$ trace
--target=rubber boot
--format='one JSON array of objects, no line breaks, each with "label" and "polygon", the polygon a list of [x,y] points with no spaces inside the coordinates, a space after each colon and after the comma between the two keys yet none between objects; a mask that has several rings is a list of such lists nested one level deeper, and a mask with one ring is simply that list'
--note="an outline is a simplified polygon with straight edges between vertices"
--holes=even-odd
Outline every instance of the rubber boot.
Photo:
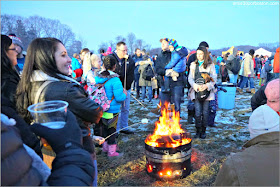
[{"label": "rubber boot", "polygon": [[206,127],[202,127],[202,130],[200,136],[201,139],[205,139],[206,137]]},{"label": "rubber boot", "polygon": [[120,153],[116,152],[117,146],[117,144],[111,144],[113,145],[108,145],[108,155],[109,159],[111,157],[121,157],[123,154],[124,153]]},{"label": "rubber boot", "polygon": [[201,127],[196,127],[196,136],[195,134],[194,138],[199,138],[201,133]]},{"label": "rubber boot", "polygon": [[105,153],[109,152],[108,151],[108,144],[106,140],[102,145],[102,151]]},{"label": "rubber boot", "polygon": [[253,87],[251,90],[251,94],[255,94],[255,89]]},{"label": "rubber boot", "polygon": [[194,110],[188,110],[188,124],[193,124],[194,122]]}]

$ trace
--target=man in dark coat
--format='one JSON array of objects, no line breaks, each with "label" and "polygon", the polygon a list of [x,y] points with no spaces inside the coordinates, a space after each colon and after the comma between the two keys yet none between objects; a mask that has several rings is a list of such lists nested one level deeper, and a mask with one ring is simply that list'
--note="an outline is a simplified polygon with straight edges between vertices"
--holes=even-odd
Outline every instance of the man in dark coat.
[{"label": "man in dark coat", "polygon": [[[134,75],[135,63],[132,57],[128,56],[127,53],[127,47],[125,43],[123,42],[118,42],[116,46],[116,51],[111,54],[117,61],[115,72],[116,73],[118,74],[124,88],[127,92],[127,96],[126,100],[122,103],[121,110],[118,121],[117,127],[117,131],[123,128],[128,127],[128,120],[129,112],[130,100],[131,86],[134,79]],[[121,131],[122,133],[131,134],[134,132],[130,129],[128,128],[126,129]]]},{"label": "man in dark coat", "polygon": [[161,90],[160,95],[160,99],[163,107],[164,102],[165,102],[164,98],[166,98],[168,94],[162,93],[162,90],[164,90],[164,81],[163,81],[165,74],[165,66],[170,62],[171,58],[171,53],[169,49],[169,39],[167,38],[162,38],[164,39],[160,39],[162,51],[161,51],[156,60],[155,65],[156,72],[158,76],[158,79],[160,84]]}]

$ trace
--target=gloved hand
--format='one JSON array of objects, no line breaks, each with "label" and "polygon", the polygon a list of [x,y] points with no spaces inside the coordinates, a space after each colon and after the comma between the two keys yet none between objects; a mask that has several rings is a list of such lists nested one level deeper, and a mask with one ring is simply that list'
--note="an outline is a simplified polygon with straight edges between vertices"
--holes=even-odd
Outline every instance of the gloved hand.
[{"label": "gloved hand", "polygon": [[51,129],[42,125],[38,123],[33,123],[35,124],[31,125],[31,130],[37,135],[47,140],[48,144],[51,146],[55,153],[61,152],[61,151],[75,147],[79,147],[82,148],[82,135],[81,130],[73,113],[68,110],[67,113],[66,119],[66,123],[64,127],[60,129]]},{"label": "gloved hand", "polygon": [[171,76],[171,74],[173,71],[173,69],[166,69],[165,72],[165,76]]}]

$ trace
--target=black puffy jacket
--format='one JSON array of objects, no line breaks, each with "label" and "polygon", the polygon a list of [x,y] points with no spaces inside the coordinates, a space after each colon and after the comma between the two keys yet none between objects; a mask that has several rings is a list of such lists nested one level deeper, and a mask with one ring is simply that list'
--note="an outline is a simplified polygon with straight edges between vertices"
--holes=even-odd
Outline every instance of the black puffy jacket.
[{"label": "black puffy jacket", "polygon": [[251,105],[252,111],[253,111],[260,106],[266,104],[267,102],[267,98],[264,92],[267,85],[266,83],[265,85],[261,86],[256,93],[252,96],[251,101]]},{"label": "black puffy jacket", "polygon": [[77,147],[73,148],[57,153],[56,157],[52,164],[52,170],[50,175],[47,181],[43,181],[42,177],[38,170],[32,166],[32,159],[23,146],[23,143],[16,127],[5,125],[3,122],[1,125],[1,185],[4,186],[37,186],[41,185],[62,186],[91,186],[93,181],[94,175],[94,169],[93,162],[89,153],[82,149]]}]

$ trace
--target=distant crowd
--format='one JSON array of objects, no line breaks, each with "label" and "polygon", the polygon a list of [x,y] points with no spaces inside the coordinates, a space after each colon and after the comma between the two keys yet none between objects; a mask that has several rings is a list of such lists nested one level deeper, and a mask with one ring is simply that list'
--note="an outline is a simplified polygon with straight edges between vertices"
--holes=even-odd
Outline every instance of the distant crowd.
[{"label": "distant crowd", "polygon": [[[245,94],[243,89],[252,94],[251,103],[253,112],[248,124],[251,139],[244,146],[244,150],[228,157],[217,176],[215,184],[225,186],[234,185],[256,185],[279,186],[279,117],[280,113],[279,92],[279,48],[270,56],[255,55],[253,48],[244,54],[234,47],[231,52],[216,57],[210,53],[208,43],[203,40],[195,51],[191,51],[174,39],[168,38],[160,39],[161,53],[152,56],[144,49],[136,48],[134,54],[129,55],[126,43],[121,41],[116,44],[116,50],[112,51],[111,47],[106,50],[101,50],[99,54],[92,54],[88,48],[78,51],[70,58],[64,45],[61,41],[55,38],[36,38],[29,44],[26,55],[23,55],[22,41],[15,34],[1,35],[1,162],[2,170],[1,175],[2,185],[54,185],[97,186],[97,159],[95,146],[102,147],[102,152],[107,155],[109,159],[120,159],[123,155],[117,144],[119,133],[134,134],[134,130],[129,127],[130,103],[135,101],[145,108],[145,105],[155,106],[155,113],[160,114],[160,110],[167,106],[163,103],[169,103],[169,107],[180,113],[182,104],[187,94],[188,124],[195,124],[196,131],[193,137],[203,140],[207,138],[206,128],[216,128],[215,120],[218,92],[223,85],[231,85],[237,89],[238,94]],[[27,109],[29,105],[52,100],[63,100],[69,104],[67,114],[65,127],[58,130],[48,128],[37,123],[33,123],[33,118]],[[47,157],[41,138],[45,139],[51,147],[51,164],[47,166],[44,162]],[[256,90],[256,84],[260,84],[260,89]]]}]

